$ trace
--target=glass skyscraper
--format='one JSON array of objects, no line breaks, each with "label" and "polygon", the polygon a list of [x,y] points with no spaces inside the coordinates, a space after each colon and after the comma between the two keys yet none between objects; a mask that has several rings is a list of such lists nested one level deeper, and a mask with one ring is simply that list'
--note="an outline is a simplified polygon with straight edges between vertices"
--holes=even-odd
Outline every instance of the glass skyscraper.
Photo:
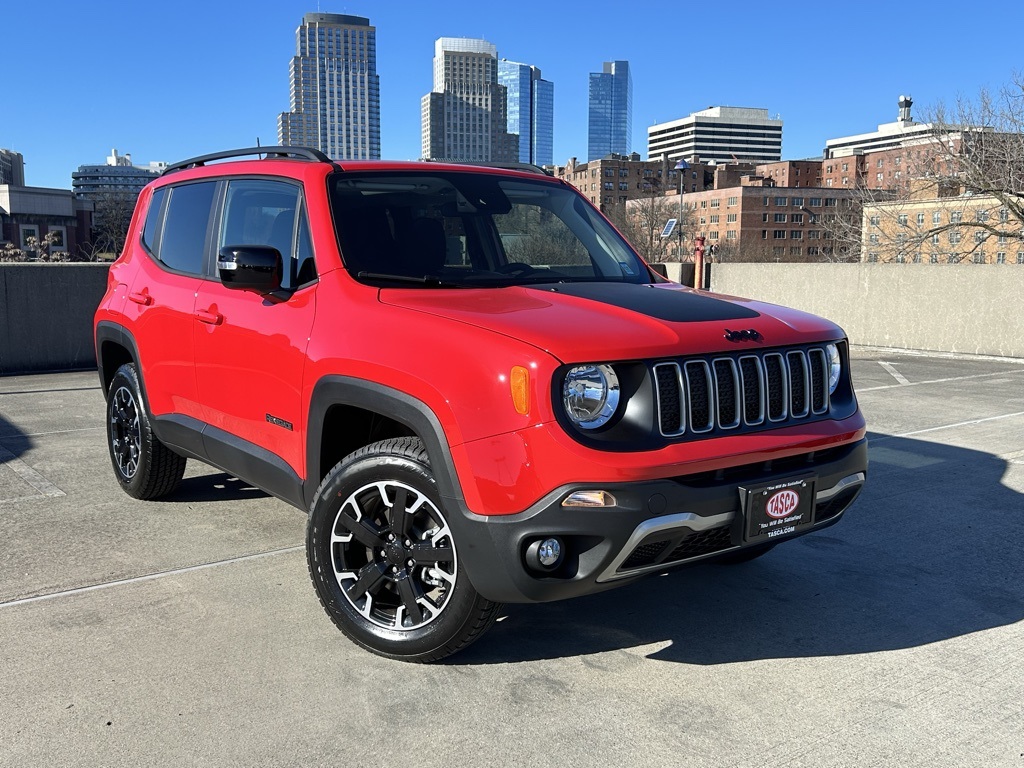
[{"label": "glass skyscraper", "polygon": [[603,62],[603,72],[589,74],[589,88],[588,161],[602,158],[612,153],[626,155],[631,152],[632,104],[632,80],[628,62],[624,61]]},{"label": "glass skyscraper", "polygon": [[376,69],[376,46],[375,29],[365,17],[323,13],[306,13],[296,32],[296,55],[290,63],[290,111],[280,114],[278,120],[278,144],[285,146],[306,146],[318,149],[334,159],[380,159],[380,102],[379,79]]},{"label": "glass skyscraper", "polygon": [[502,60],[498,63],[498,82],[507,90],[507,113],[508,133],[519,135],[519,162],[530,163],[537,165],[553,165],[553,83],[542,78],[540,69],[530,65]]}]

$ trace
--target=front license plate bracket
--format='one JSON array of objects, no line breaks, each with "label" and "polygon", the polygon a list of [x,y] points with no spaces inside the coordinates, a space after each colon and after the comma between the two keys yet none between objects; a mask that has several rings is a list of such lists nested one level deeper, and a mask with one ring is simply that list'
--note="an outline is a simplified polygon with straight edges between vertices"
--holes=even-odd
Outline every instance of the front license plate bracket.
[{"label": "front license plate bracket", "polygon": [[740,507],[739,525],[733,530],[734,540],[741,544],[766,543],[783,538],[812,526],[814,521],[816,475],[808,475],[799,477],[782,479],[762,484],[739,487]]}]

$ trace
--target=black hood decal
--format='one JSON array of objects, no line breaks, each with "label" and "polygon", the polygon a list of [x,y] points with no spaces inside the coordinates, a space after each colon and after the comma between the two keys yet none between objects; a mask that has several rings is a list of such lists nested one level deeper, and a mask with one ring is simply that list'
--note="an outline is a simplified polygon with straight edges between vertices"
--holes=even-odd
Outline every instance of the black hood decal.
[{"label": "black hood decal", "polygon": [[656,288],[646,285],[610,282],[541,284],[530,288],[559,293],[612,305],[668,322],[695,322],[745,320],[760,317],[759,313],[738,304],[683,290]]}]

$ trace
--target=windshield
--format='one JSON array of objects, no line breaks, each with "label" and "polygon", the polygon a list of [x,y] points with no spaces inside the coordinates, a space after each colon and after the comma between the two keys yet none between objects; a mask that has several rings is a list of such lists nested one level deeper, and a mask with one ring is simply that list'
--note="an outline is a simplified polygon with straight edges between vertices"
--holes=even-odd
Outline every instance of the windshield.
[{"label": "windshield", "polygon": [[478,173],[445,173],[424,171],[332,175],[330,179],[334,220],[346,268],[358,279],[430,286],[502,286],[565,281],[646,283],[652,280],[645,266],[617,232],[573,189],[559,184]]}]

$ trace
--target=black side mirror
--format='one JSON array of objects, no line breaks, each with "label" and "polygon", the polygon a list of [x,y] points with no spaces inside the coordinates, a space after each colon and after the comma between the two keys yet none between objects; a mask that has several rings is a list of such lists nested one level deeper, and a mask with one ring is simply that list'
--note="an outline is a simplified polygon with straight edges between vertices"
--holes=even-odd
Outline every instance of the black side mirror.
[{"label": "black side mirror", "polygon": [[270,246],[258,245],[223,246],[219,251],[217,266],[220,279],[227,287],[252,290],[262,293],[269,293],[281,288],[283,266],[282,257],[278,250]]}]

